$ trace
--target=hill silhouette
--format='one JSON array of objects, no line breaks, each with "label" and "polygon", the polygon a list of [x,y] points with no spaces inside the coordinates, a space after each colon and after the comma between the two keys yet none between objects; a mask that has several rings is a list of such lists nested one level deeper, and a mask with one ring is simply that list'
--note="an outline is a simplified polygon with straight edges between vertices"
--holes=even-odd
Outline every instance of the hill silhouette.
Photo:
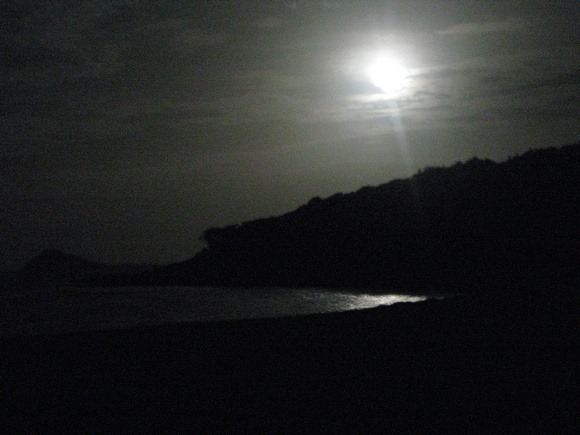
[{"label": "hill silhouette", "polygon": [[73,275],[79,273],[87,273],[102,270],[106,268],[106,264],[90,261],[75,255],[70,254],[54,249],[49,249],[42,252],[24,265],[23,270],[31,274],[43,274],[48,277],[55,276],[62,276]]},{"label": "hill silhouette", "polygon": [[337,194],[325,199],[317,197],[292,212],[283,215],[205,231],[202,238],[207,247],[189,260],[168,266],[161,274],[150,275],[148,279],[160,282],[204,285],[273,286],[384,287],[395,290],[471,292],[497,290],[544,290],[550,288],[569,288],[569,284],[577,281],[579,239],[580,143],[559,148],[533,150],[502,163],[477,158],[445,168],[429,167],[406,179],[395,180],[376,187],[364,187],[353,193]]},{"label": "hill silhouette", "polygon": [[140,274],[153,271],[160,266],[144,264],[110,264],[88,260],[82,257],[54,249],[46,249],[29,261],[19,270],[5,273],[0,276],[0,283],[9,288],[14,285],[25,285],[33,283],[50,284],[102,284],[109,283],[113,284],[125,282]]},{"label": "hill silhouette", "polygon": [[579,228],[578,208],[580,144],[561,148],[532,151],[499,164],[478,158],[446,168],[428,168],[410,178],[324,199],[316,198],[289,214],[204,232],[207,248],[188,261],[136,275],[102,273],[116,268],[52,250],[44,252],[19,271],[37,279],[83,279],[87,283],[123,284],[172,283],[245,285],[346,286],[365,291],[364,286],[422,292],[484,293],[331,314],[219,322],[152,325],[126,329],[0,338],[0,387],[4,395],[3,432],[77,431],[80,426],[94,433],[120,429],[216,432],[292,431],[335,432],[531,432],[577,433],[577,362],[578,336],[577,307]]},{"label": "hill silhouette", "polygon": [[578,284],[580,229],[580,143],[562,147],[534,150],[500,163],[476,158],[447,167],[429,167],[406,179],[399,179],[374,187],[366,186],[353,193],[338,193],[325,199],[316,197],[294,211],[282,215],[204,231],[202,239],[207,246],[191,259],[164,267],[145,265],[113,265],[95,262],[55,250],[47,250],[26,264],[20,271],[4,274],[1,280],[11,285],[15,282],[71,283],[92,285],[173,284],[195,285],[344,287],[365,291],[376,288],[412,293],[472,293],[496,291],[566,291]]}]

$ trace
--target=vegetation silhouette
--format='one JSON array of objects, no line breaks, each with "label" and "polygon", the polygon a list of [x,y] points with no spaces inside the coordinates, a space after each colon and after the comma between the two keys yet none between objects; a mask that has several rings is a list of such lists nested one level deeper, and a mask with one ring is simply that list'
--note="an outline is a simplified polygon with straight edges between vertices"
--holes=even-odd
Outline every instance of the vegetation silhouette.
[{"label": "vegetation silhouette", "polygon": [[572,281],[577,282],[579,239],[580,143],[559,148],[533,150],[502,163],[475,158],[446,168],[428,167],[410,178],[397,180],[375,187],[366,186],[353,193],[337,194],[325,199],[317,197],[292,212],[283,215],[205,231],[202,238],[207,247],[188,261],[169,265],[159,273],[149,275],[148,279],[160,282],[205,285],[254,286],[311,286],[368,288],[379,287],[412,292],[461,292],[539,290],[569,288]]},{"label": "vegetation silhouette", "polygon": [[43,282],[94,285],[160,285],[294,286],[340,288],[363,291],[377,289],[410,293],[460,293],[568,291],[578,284],[580,237],[579,231],[580,143],[562,147],[533,150],[500,163],[476,158],[445,168],[429,166],[408,179],[399,179],[374,187],[366,186],[353,193],[338,193],[325,199],[316,197],[294,211],[282,215],[204,231],[202,239],[207,246],[189,260],[163,267],[148,265],[109,265],[90,261],[54,250],[45,251],[16,273],[5,274],[1,279],[6,283],[39,281]]},{"label": "vegetation silhouette", "polygon": [[[169,283],[247,285],[274,285],[373,286],[421,292],[442,291],[471,293],[418,303],[318,315],[205,323],[180,323],[67,334],[0,337],[0,389],[3,393],[0,430],[4,433],[104,431],[143,432],[354,432],[440,433],[473,432],[578,433],[577,402],[577,360],[578,338],[577,305],[579,229],[578,207],[580,144],[561,148],[532,151],[499,164],[477,158],[448,168],[427,168],[411,178],[324,199],[316,198],[289,214],[204,232],[207,248],[188,261],[142,273],[103,274],[103,266],[56,251],[48,251],[31,261],[19,274],[55,282],[71,279],[89,283],[127,284]],[[163,308],[162,290],[157,307]]]}]

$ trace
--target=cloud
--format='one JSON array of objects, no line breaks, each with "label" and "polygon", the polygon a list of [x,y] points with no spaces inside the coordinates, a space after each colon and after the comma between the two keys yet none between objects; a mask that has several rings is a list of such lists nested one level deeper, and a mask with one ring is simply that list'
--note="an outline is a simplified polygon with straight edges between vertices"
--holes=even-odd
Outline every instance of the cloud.
[{"label": "cloud", "polygon": [[488,33],[507,32],[519,31],[524,27],[524,23],[522,21],[512,20],[505,20],[503,21],[471,22],[459,24],[437,32],[440,35],[448,36],[453,35],[476,35]]},{"label": "cloud", "polygon": [[577,93],[580,87],[578,84],[580,83],[580,70],[574,73],[554,75],[554,77],[542,80],[539,80],[514,86],[498,89],[497,93],[504,95],[509,95],[519,93],[528,93],[541,90],[545,90],[547,88],[560,88],[569,89],[574,94],[578,95]]},{"label": "cloud", "polygon": [[278,18],[271,16],[267,16],[265,17],[261,17],[255,20],[252,24],[255,27],[259,29],[274,29],[280,27],[284,22],[284,21]]},{"label": "cloud", "polygon": [[170,44],[174,46],[182,46],[186,47],[197,46],[197,47],[217,45],[224,41],[224,36],[217,33],[208,31],[195,26],[188,19],[169,18],[162,21],[149,24],[143,27],[143,31],[148,32],[152,32],[159,38],[164,38]]},{"label": "cloud", "polygon": [[285,2],[285,6],[292,10],[296,10],[299,8],[310,8],[326,10],[337,10],[343,7],[343,3],[341,0],[293,0]]}]

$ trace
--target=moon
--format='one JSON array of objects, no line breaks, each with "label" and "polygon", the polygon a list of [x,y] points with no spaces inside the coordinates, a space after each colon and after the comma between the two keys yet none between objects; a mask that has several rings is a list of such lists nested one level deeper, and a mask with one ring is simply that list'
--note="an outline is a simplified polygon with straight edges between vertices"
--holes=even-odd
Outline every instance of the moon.
[{"label": "moon", "polygon": [[367,72],[368,77],[373,85],[381,90],[385,97],[393,98],[399,95],[406,87],[408,74],[404,67],[398,62],[389,58],[382,57],[378,58],[368,67]]}]

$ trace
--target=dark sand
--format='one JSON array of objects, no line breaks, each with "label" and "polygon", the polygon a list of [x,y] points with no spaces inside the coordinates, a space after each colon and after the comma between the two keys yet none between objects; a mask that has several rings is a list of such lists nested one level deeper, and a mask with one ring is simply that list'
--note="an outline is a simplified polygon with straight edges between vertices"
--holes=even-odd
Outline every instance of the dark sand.
[{"label": "dark sand", "polygon": [[291,318],[239,321],[208,324],[184,324],[115,331],[5,339],[0,342],[1,432],[150,432],[203,429],[214,432],[378,431],[479,432],[577,432],[580,427],[576,377],[577,321],[572,303],[533,299],[480,300],[459,298],[349,312]]}]

